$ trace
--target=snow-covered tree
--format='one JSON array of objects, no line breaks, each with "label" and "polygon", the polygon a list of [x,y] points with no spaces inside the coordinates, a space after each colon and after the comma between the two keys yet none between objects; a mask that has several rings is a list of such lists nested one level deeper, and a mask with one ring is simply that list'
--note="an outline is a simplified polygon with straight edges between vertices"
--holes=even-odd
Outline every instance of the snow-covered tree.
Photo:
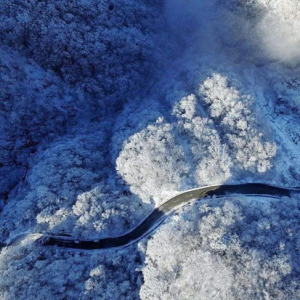
[{"label": "snow-covered tree", "polygon": [[170,192],[179,190],[182,177],[188,173],[188,168],[185,159],[184,152],[179,141],[173,133],[173,125],[164,122],[163,118],[159,118],[156,123],[130,137],[129,141],[125,145],[116,162],[116,167],[119,173],[130,186],[132,192],[136,193],[143,201],[148,202],[153,198],[157,203],[165,199],[162,197],[168,197]]},{"label": "snow-covered tree", "polygon": [[241,94],[234,86],[230,86],[227,78],[219,74],[214,74],[205,80],[200,86],[199,92],[201,97],[209,106],[210,116],[215,120],[219,127],[224,133],[229,146],[235,160],[239,167],[249,171],[263,173],[272,167],[271,159],[276,155],[276,144],[268,141],[265,138],[260,125],[253,112],[252,99],[247,95]]}]

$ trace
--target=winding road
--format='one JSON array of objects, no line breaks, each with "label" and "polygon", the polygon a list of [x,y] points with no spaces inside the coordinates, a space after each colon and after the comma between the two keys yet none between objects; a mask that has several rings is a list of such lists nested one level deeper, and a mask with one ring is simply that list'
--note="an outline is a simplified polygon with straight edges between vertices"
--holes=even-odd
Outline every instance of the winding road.
[{"label": "winding road", "polygon": [[294,188],[288,189],[280,187],[259,183],[245,183],[247,184],[225,185],[218,185],[198,188],[186,191],[172,198],[164,203],[159,207],[153,210],[153,212],[137,226],[130,231],[120,236],[116,237],[88,240],[74,240],[74,238],[66,236],[53,236],[45,234],[21,234],[12,239],[6,246],[12,246],[20,244],[24,240],[28,238],[37,239],[43,239],[43,245],[50,246],[55,246],[67,248],[90,250],[97,249],[101,249],[118,248],[128,246],[151,234],[170,214],[183,205],[188,203],[193,200],[203,199],[209,196],[223,196],[229,194],[257,195],[280,196],[285,196],[290,197],[295,193],[300,193],[300,188]]}]

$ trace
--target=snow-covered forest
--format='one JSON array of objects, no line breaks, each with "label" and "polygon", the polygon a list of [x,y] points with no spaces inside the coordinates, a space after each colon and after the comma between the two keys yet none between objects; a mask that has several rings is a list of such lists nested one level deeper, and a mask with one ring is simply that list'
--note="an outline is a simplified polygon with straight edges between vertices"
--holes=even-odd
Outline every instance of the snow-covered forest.
[{"label": "snow-covered forest", "polygon": [[[300,3],[296,0],[163,0],[76,0],[68,1],[40,0],[0,0],[0,242],[8,241],[18,234],[26,232],[69,234],[78,239],[118,236],[139,224],[153,209],[182,191],[207,185],[249,182],[262,182],[289,187],[300,186]],[[299,234],[300,201],[297,197],[276,199],[227,195],[222,199],[209,199],[183,208],[167,219],[152,236],[126,249],[88,252],[67,250],[46,247],[39,241],[2,249],[0,255],[0,298],[5,299],[291,299],[300,299],[300,243]]]}]

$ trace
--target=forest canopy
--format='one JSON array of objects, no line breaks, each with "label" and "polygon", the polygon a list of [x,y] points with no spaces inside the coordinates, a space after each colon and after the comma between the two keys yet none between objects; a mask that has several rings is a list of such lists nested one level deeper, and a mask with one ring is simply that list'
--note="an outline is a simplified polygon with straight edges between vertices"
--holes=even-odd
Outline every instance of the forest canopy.
[{"label": "forest canopy", "polygon": [[21,245],[2,248],[0,254],[0,299],[118,299],[122,300],[157,299],[300,299],[299,195],[295,193],[288,197],[250,197],[228,194],[221,198],[213,197],[191,203],[174,212],[150,236],[127,248],[88,252],[42,245],[45,238],[33,240],[26,233],[37,233],[49,236],[61,235],[77,241],[119,236],[137,226],[155,209],[179,193],[204,186],[260,182],[288,188],[299,187],[300,175],[300,50],[300,5],[297,0],[163,0],[68,0],[0,0],[0,243],[6,243],[23,233]]}]

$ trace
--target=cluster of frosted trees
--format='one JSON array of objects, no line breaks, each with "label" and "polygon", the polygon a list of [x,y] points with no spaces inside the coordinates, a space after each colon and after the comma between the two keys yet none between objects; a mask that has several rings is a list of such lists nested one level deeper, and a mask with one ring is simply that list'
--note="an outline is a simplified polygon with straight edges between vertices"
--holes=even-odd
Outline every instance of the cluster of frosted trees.
[{"label": "cluster of frosted trees", "polygon": [[300,215],[299,205],[297,201],[289,198],[274,202],[262,199],[265,204],[256,203],[256,200],[230,198],[217,202],[213,201],[193,206],[184,210],[180,216],[173,216],[172,221],[164,225],[154,237],[148,241],[145,265],[143,272],[145,282],[140,291],[141,299],[198,299],[200,294],[202,299],[249,299],[296,299],[300,298],[299,289],[300,268],[299,253],[299,224],[297,220]]},{"label": "cluster of frosted trees", "polygon": [[150,125],[145,129],[137,133],[131,137],[124,147],[117,161],[117,169],[125,180],[127,184],[131,186],[131,191],[139,195],[145,202],[149,202],[152,196],[157,201],[161,200],[160,197],[163,197],[165,191],[167,197],[170,192],[180,190],[181,177],[188,173],[188,169],[183,148],[178,140],[173,133],[174,129],[172,125],[163,122],[163,119],[158,119],[155,125]]},{"label": "cluster of frosted trees", "polygon": [[158,29],[160,24],[158,1],[120,1],[96,0],[88,1],[84,0],[72,1],[26,1],[20,5],[19,1],[0,0],[2,18],[0,29],[0,39],[2,43],[12,47],[33,59],[41,66],[46,69],[51,69],[65,81],[87,92],[91,101],[101,103],[103,109],[112,104],[120,103],[124,95],[133,95],[141,86],[153,63],[158,52],[153,50],[158,47],[154,40],[160,33]]},{"label": "cluster of frosted trees", "polygon": [[126,251],[121,252],[103,253],[92,252],[88,253],[62,251],[51,248],[44,247],[36,244],[29,244],[23,247],[13,247],[5,249],[1,254],[0,259],[0,270],[3,275],[0,280],[0,295],[1,299],[17,299],[21,300],[36,299],[62,300],[65,299],[81,299],[85,300],[100,299],[107,300],[112,299],[129,300],[138,299],[139,287],[142,282],[142,274],[134,270],[139,267],[141,260],[141,254],[131,247]]},{"label": "cluster of frosted trees", "polygon": [[132,246],[126,250],[105,252],[75,252],[40,246],[38,242],[28,242],[21,247],[12,247],[4,249],[0,256],[0,270],[3,275],[0,279],[0,298],[27,299],[41,298],[54,299],[96,299],[145,299],[149,300],[184,299],[209,299],[216,297],[220,299],[275,299],[282,300],[299,298],[300,260],[300,240],[298,236],[300,211],[298,200],[287,198],[276,200],[245,198],[241,196],[219,200],[212,199],[187,207],[170,218],[148,241],[142,241],[138,246]]},{"label": "cluster of frosted trees", "polygon": [[197,185],[210,185],[216,183],[220,183],[224,182],[231,177],[231,171],[232,162],[229,155],[227,146],[223,144],[218,133],[214,127],[213,122],[207,118],[199,117],[204,113],[201,112],[199,100],[194,94],[189,95],[189,96],[182,98],[180,102],[175,105],[172,113],[178,117],[178,134],[187,139],[186,143],[186,147],[188,150],[188,160],[192,165],[192,171],[194,171],[194,178]]},{"label": "cluster of frosted trees", "polygon": [[23,231],[28,228],[56,232],[62,230],[79,235],[87,234],[106,235],[122,232],[132,226],[140,217],[138,207],[140,200],[128,192],[125,185],[114,186],[114,171],[109,164],[108,152],[110,135],[106,133],[112,129],[113,110],[117,111],[127,100],[128,96],[138,92],[151,72],[152,67],[162,54],[158,49],[162,44],[153,42],[166,32],[158,29],[164,20],[160,17],[161,5],[156,1],[144,1],[137,3],[133,1],[67,1],[58,3],[54,1],[26,1],[21,4],[17,1],[1,0],[0,51],[0,88],[0,209],[7,203],[3,213],[1,232],[3,239],[16,230]]},{"label": "cluster of frosted trees", "polygon": [[209,111],[211,116],[224,134],[233,156],[235,160],[240,167],[253,172],[265,172],[272,167],[271,160],[276,154],[276,145],[265,140],[263,134],[260,130],[258,123],[255,118],[254,110],[251,99],[248,95],[242,95],[236,88],[229,85],[227,78],[218,74],[214,74],[213,76],[205,80],[199,91],[204,101],[209,104]]},{"label": "cluster of frosted trees", "polygon": [[[80,239],[118,235],[133,227],[158,205],[178,192],[198,186],[231,182],[237,180],[265,180],[279,177],[273,166],[281,160],[292,166],[298,151],[284,152],[281,144],[276,155],[275,139],[265,127],[255,105],[263,107],[264,101],[286,103],[274,110],[276,115],[299,112],[299,73],[290,68],[289,78],[282,62],[292,67],[297,66],[299,38],[299,4],[294,0],[226,0],[198,1],[170,0],[165,2],[165,17],[161,15],[164,1],[92,0],[59,1],[47,0],[0,0],[1,13],[0,34],[0,191],[5,207],[1,203],[0,242],[21,232],[68,233]],[[150,239],[130,248],[128,252],[90,253],[61,251],[29,243],[22,246],[3,249],[0,255],[0,299],[154,299],[299,299],[299,293],[299,238],[295,233],[299,231],[299,204],[293,200],[278,202],[261,207],[229,198],[226,202],[195,205],[176,216]],[[299,142],[299,136],[292,131],[294,145]],[[174,56],[162,62],[175,46]],[[295,163],[293,178],[300,179]],[[287,183],[291,179],[285,173],[281,176]]]},{"label": "cluster of frosted trees", "polygon": [[[173,123],[168,123],[161,117],[153,124],[133,135],[126,142],[116,162],[117,170],[130,187],[132,192],[136,193],[145,202],[149,202],[152,198],[156,204],[169,198],[174,192],[186,189],[199,184],[208,184],[212,182],[221,182],[228,178],[230,173],[230,159],[226,152],[226,148],[221,145],[217,132],[212,128],[212,124],[207,119],[203,119],[194,115],[190,115],[190,119],[183,121],[183,117],[178,117],[178,121]],[[195,96],[188,96],[191,101]]]},{"label": "cluster of frosted trees", "polygon": [[[137,194],[145,202],[149,202],[153,197],[155,204],[167,199],[170,191],[178,191],[201,185],[208,185],[216,183],[222,183],[232,178],[232,169],[236,179],[238,174],[257,173],[265,173],[272,168],[272,161],[276,154],[276,144],[268,141],[264,132],[264,128],[253,111],[251,96],[244,95],[235,87],[230,86],[227,78],[219,74],[214,74],[201,83],[198,95],[192,94],[181,99],[173,108],[173,116],[168,118],[173,122],[167,122],[166,118],[160,117],[150,125],[129,137],[124,144],[116,163],[117,170],[131,188],[132,192]],[[210,118],[204,117],[205,113],[202,107],[206,103]],[[140,119],[140,114],[129,117]]]},{"label": "cluster of frosted trees", "polygon": [[33,62],[21,56],[16,52],[6,47],[0,47],[0,67],[1,71],[0,80],[1,89],[0,96],[0,172],[0,195],[4,197],[25,175],[28,169],[28,159],[33,156],[36,151],[38,145],[43,141],[50,141],[58,135],[65,133],[67,124],[77,114],[77,97],[73,94],[64,86],[63,82],[51,72],[47,72]]},{"label": "cluster of frosted trees", "polygon": [[19,232],[23,232],[27,229],[33,231],[58,233],[63,232],[72,234],[78,237],[96,237],[118,235],[133,227],[148,211],[145,207],[141,207],[139,199],[128,191],[126,187],[114,184],[114,172],[107,164],[107,159],[104,153],[98,150],[105,147],[107,138],[102,129],[97,132],[65,136],[34,156],[31,162],[31,168],[18,195],[9,200],[2,213],[0,224],[1,240],[5,240],[9,235],[13,235]]}]

